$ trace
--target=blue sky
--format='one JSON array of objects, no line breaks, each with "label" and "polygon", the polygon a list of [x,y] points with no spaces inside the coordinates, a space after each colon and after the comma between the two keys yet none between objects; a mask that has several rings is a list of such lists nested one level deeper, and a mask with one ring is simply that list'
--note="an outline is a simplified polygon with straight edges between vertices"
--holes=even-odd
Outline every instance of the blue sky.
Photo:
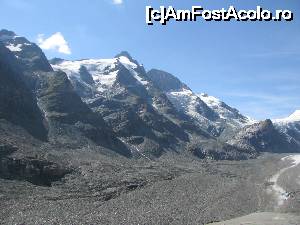
[{"label": "blue sky", "polygon": [[[156,68],[165,70],[174,74],[187,84],[196,92],[204,92],[218,97],[230,105],[238,108],[241,112],[257,119],[286,117],[300,107],[300,1],[296,0],[234,1],[207,0],[199,1],[186,0],[162,1],[128,0],[118,1],[116,5],[112,0],[8,0],[0,0],[0,27],[12,30],[32,41],[37,41],[38,35],[44,34],[44,39],[60,31],[68,45],[72,54],[64,54],[51,50],[44,50],[49,59],[55,56],[70,59],[95,58],[107,58],[112,57],[123,50],[129,51],[134,58],[145,65],[146,69]],[[179,9],[190,9],[192,5],[200,5],[210,9],[217,9],[233,5],[240,9],[254,9],[258,4],[267,9],[288,9],[293,10],[295,17],[293,22],[189,22],[180,23],[172,22],[165,26],[158,25],[148,26],[145,22],[145,5],[151,5],[157,8],[160,4],[171,5]]]}]

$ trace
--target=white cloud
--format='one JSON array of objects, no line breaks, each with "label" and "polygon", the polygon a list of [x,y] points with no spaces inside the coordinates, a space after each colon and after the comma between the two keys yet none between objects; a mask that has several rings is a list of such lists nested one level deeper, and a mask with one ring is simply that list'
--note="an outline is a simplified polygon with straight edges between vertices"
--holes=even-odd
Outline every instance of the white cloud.
[{"label": "white cloud", "polygon": [[44,39],[44,35],[43,34],[39,34],[37,40],[39,47],[45,50],[54,50],[60,52],[58,53],[67,54],[71,54],[71,50],[67,42],[63,36],[60,32],[57,32],[49,37],[49,38]]},{"label": "white cloud", "polygon": [[123,0],[112,0],[113,4],[118,5],[123,4]]}]

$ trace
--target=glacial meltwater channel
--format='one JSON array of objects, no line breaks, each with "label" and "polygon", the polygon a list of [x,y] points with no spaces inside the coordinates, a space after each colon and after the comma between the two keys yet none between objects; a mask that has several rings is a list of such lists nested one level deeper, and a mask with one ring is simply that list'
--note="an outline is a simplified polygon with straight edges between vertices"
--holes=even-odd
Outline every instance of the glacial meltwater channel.
[{"label": "glacial meltwater channel", "polygon": [[280,159],[284,161],[289,161],[291,162],[290,166],[286,167],[282,169],[276,174],[272,177],[271,177],[269,181],[272,183],[273,183],[272,188],[273,192],[276,194],[277,202],[278,206],[279,206],[283,205],[286,200],[288,200],[289,196],[289,194],[278,182],[280,176],[285,172],[299,165],[300,163],[300,155],[290,155]]}]

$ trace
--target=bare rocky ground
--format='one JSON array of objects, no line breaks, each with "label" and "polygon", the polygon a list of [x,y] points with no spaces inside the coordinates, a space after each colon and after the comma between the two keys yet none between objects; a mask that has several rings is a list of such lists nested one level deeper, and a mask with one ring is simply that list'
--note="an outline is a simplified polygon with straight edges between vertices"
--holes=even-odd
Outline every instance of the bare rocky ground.
[{"label": "bare rocky ground", "polygon": [[[244,161],[218,161],[200,160],[186,156],[177,156],[167,155],[156,161],[127,159],[122,157],[102,154],[95,154],[94,150],[85,149],[71,152],[52,152],[56,157],[60,157],[66,164],[70,163],[77,168],[62,180],[54,183],[50,186],[37,186],[25,181],[8,180],[0,179],[0,223],[4,225],[87,225],[104,224],[127,225],[148,224],[159,225],[206,224],[230,219],[258,212],[293,213],[286,215],[291,219],[300,219],[294,215],[300,215],[299,198],[299,183],[290,181],[300,168],[292,169],[288,181],[280,180],[292,194],[290,199],[280,208],[276,207],[277,201],[273,193],[269,191],[271,185],[269,179],[288,163],[279,160],[285,155],[267,154],[256,159]],[[47,155],[51,159],[51,152]],[[294,223],[285,223],[289,225]]]}]

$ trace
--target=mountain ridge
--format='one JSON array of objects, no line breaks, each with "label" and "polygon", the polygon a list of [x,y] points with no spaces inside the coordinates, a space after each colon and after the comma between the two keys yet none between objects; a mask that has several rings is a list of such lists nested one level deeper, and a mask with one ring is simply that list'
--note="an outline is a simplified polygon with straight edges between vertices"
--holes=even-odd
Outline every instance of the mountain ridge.
[{"label": "mountain ridge", "polygon": [[[243,115],[239,111],[216,98],[205,94],[196,94],[185,84],[172,74],[157,69],[147,70],[125,50],[111,59],[97,59],[67,60],[56,58],[48,61],[39,47],[26,39],[8,31],[0,31],[0,38],[3,44],[15,57],[17,63],[24,74],[24,80],[27,86],[37,98],[37,104],[43,114],[51,140],[76,146],[84,146],[90,139],[94,144],[113,149],[117,152],[127,156],[152,157],[156,158],[168,152],[175,152],[179,154],[191,153],[199,157],[221,159],[239,159],[239,155],[244,159],[246,153],[250,159],[254,151],[261,152],[263,148],[253,148],[237,142],[245,142],[244,137],[248,137],[247,131],[261,132],[260,127],[255,129],[257,122]],[[270,133],[280,132],[292,136],[293,140],[290,144],[298,143],[298,136],[292,132],[296,129],[282,130],[275,124],[274,128],[269,128]],[[79,137],[73,140],[74,135]]]}]

